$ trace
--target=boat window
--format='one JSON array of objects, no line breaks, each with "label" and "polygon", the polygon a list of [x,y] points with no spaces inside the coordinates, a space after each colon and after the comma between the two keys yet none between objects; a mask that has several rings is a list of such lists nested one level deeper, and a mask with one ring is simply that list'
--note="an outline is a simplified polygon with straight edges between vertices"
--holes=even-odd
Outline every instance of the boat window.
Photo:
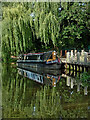
[{"label": "boat window", "polygon": [[25,58],[28,60],[43,60],[43,55],[29,55]]},{"label": "boat window", "polygon": [[20,54],[19,57],[20,60],[23,60],[24,59],[24,55],[22,54]]},{"label": "boat window", "polygon": [[52,59],[52,55],[51,55],[49,59]]},{"label": "boat window", "polygon": [[38,60],[43,60],[43,55],[39,55],[38,58]]},{"label": "boat window", "polygon": [[40,56],[41,55],[37,56],[37,59],[40,60]]},{"label": "boat window", "polygon": [[38,56],[37,55],[33,55],[31,56],[27,56],[27,60],[37,60],[38,58]]},{"label": "boat window", "polygon": [[28,55],[26,59],[28,60]]},{"label": "boat window", "polygon": [[37,60],[37,55],[32,55],[34,56],[29,56],[29,59],[32,60]]},{"label": "boat window", "polygon": [[48,52],[50,53],[44,53],[44,57],[43,55],[44,60],[45,60],[49,59],[52,55],[52,52]]},{"label": "boat window", "polygon": [[43,55],[41,55],[40,58],[40,60],[43,60]]},{"label": "boat window", "polygon": [[[52,51],[49,52],[42,54],[37,55],[39,54],[35,55],[27,55],[26,58],[28,60],[45,60],[52,59],[53,55],[52,57]],[[23,58],[24,60],[24,56],[22,56]]]}]

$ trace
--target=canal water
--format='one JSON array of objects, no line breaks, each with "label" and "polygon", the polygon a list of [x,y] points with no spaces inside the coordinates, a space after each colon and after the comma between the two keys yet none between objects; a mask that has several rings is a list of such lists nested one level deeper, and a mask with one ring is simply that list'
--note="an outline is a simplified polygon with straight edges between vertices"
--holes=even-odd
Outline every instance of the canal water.
[{"label": "canal water", "polygon": [[78,80],[77,77],[80,74],[73,73],[69,73],[68,70],[50,71],[37,70],[37,71],[21,69],[16,67],[15,63],[14,65],[3,65],[2,76],[2,117],[5,118],[38,118],[53,119],[57,118],[60,120],[64,118],[68,119],[72,118],[76,119],[83,118],[89,119],[90,107],[90,99],[89,92],[90,94],[89,86],[85,85]]}]

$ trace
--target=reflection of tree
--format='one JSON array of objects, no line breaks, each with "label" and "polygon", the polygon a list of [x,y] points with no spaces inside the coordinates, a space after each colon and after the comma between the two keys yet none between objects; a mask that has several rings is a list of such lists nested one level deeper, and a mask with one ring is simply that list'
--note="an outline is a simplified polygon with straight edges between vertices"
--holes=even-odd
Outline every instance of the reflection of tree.
[{"label": "reflection of tree", "polygon": [[[61,118],[59,117],[66,118],[87,118],[88,113],[87,115],[88,109],[87,111],[88,105],[88,100],[87,96],[84,96],[78,92],[78,94],[75,89],[72,90],[71,88],[66,86],[65,79],[60,80],[60,82],[58,83],[56,88],[47,86],[40,86],[38,87],[36,83],[21,76],[16,73],[18,71],[14,68],[10,68],[10,67],[3,66],[3,72],[2,76],[3,80],[3,118],[14,118],[12,117],[19,118]],[[40,89],[38,88],[40,87]]]},{"label": "reflection of tree", "polygon": [[39,118],[43,117],[44,118],[51,118],[49,117],[57,118],[58,115],[62,109],[61,104],[60,97],[58,93],[55,88],[51,88],[53,89],[51,91],[49,87],[44,87],[41,92],[38,91],[36,95],[36,102],[35,100],[36,112],[35,117]]},{"label": "reflection of tree", "polygon": [[[15,115],[20,113],[20,112],[24,105],[25,106],[27,105],[25,104],[30,104],[33,94],[37,89],[39,87],[35,85],[38,85],[34,83],[34,84],[36,87],[36,89],[34,89],[33,85],[33,81],[28,80],[17,74],[17,69],[4,65],[3,66],[2,76],[3,82],[2,81],[3,89],[2,87],[3,91],[2,89],[3,95],[3,104],[2,102],[3,106],[3,116],[8,117],[10,117],[15,114]],[[7,112],[5,109],[7,106]],[[28,94],[27,93],[28,90]],[[28,96],[28,99],[27,97]]]}]

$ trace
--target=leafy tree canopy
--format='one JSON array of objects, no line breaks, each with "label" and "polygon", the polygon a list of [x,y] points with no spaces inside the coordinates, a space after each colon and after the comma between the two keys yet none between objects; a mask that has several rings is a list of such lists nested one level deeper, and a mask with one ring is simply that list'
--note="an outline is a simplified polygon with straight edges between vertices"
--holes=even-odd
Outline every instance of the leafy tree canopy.
[{"label": "leafy tree canopy", "polygon": [[9,59],[11,55],[16,55],[16,56],[21,53],[27,53],[31,51],[42,51],[46,49],[50,49],[56,48],[56,47],[60,49],[65,48],[72,48],[70,47],[79,48],[87,48],[90,43],[89,40],[90,35],[89,37],[90,30],[89,32],[90,26],[89,13],[90,3],[75,3],[67,2],[65,3],[61,2],[61,9],[60,7],[60,3],[40,2],[32,2],[30,3],[3,3],[3,10],[2,31],[2,48],[3,58],[8,59]]}]

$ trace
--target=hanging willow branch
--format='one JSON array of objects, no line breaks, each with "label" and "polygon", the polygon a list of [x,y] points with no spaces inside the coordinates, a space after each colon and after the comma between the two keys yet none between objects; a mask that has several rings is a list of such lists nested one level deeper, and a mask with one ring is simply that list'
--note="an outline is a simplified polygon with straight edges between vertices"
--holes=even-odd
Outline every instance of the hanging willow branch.
[{"label": "hanging willow branch", "polygon": [[[40,35],[44,36],[42,40],[43,40],[45,44],[49,44],[49,42],[50,38],[55,46],[56,39],[57,39],[59,35],[60,28],[59,26],[58,28],[59,24],[55,16],[56,15],[51,14],[53,13],[51,11],[49,14],[45,16],[45,18],[43,22],[41,22],[40,26],[39,30],[40,29],[39,33],[40,31]],[[43,14],[43,11],[41,15],[43,16],[44,12]]]}]

